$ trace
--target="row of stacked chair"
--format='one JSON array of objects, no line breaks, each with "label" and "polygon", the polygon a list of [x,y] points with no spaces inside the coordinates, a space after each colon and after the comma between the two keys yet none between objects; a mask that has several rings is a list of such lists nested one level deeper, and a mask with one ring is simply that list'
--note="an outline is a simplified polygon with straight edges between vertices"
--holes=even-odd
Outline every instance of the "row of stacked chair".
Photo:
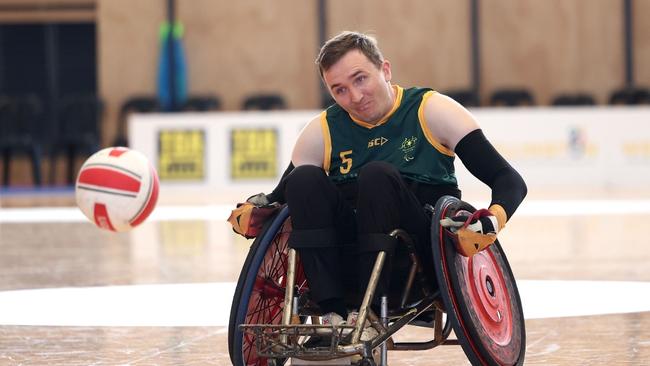
[{"label": "row of stacked chair", "polygon": [[[117,136],[113,143],[113,146],[128,146],[126,135],[126,127],[128,116],[132,113],[144,113],[159,112],[161,107],[157,99],[152,96],[135,96],[125,101],[121,107],[118,122],[118,127]],[[245,98],[241,108],[244,110],[261,110],[265,111],[286,109],[287,105],[283,97],[278,94],[256,94]],[[218,97],[211,95],[189,97],[183,104],[180,109],[187,112],[196,112],[217,111],[221,109],[222,103]]]},{"label": "row of stacked chair", "polygon": [[[100,127],[105,107],[103,101],[95,95],[70,95],[60,99],[54,111],[46,111],[40,97],[34,94],[0,96],[0,151],[3,161],[3,173],[2,186],[8,186],[10,182],[12,156],[26,154],[31,162],[33,185],[40,186],[44,183],[41,171],[43,154],[48,154],[50,158],[49,182],[53,184],[56,180],[56,161],[62,154],[66,159],[66,183],[73,184],[76,172],[75,162],[77,157],[90,155],[100,149]],[[126,122],[129,114],[133,112],[157,112],[161,110],[160,105],[155,97],[138,96],[125,100],[120,110],[117,138],[113,142],[113,146],[127,146],[126,131]],[[259,94],[245,98],[242,108],[246,110],[259,110],[286,109],[286,103],[281,96],[273,94]],[[190,96],[181,107],[181,111],[213,111],[221,109],[221,101],[216,96]],[[46,125],[46,120],[53,120],[54,126]],[[46,115],[55,117],[46,119]]]},{"label": "row of stacked chair", "polygon": [[[503,89],[494,91],[488,98],[487,106],[505,106],[509,107],[520,106],[532,106],[537,104],[533,93],[525,89],[514,88],[510,89]],[[609,96],[608,105],[635,105],[650,104],[650,90],[643,88],[625,88],[615,91]],[[557,106],[584,106],[597,105],[596,100],[592,95],[585,93],[577,93],[573,94],[562,94],[553,98],[550,105]],[[482,105],[476,92],[469,90],[450,90],[445,93],[466,107],[477,107]]]},{"label": "row of stacked chair", "polygon": [[[3,158],[3,185],[8,187],[10,178],[10,166],[12,155],[25,154],[31,159],[33,183],[37,186],[42,185],[41,166],[42,157],[45,151],[51,159],[49,181],[55,183],[56,159],[63,154],[67,159],[66,179],[68,184],[73,184],[75,172],[75,160],[77,156],[87,156],[100,149],[100,125],[104,110],[104,103],[95,95],[70,95],[59,100],[56,110],[49,114],[55,116],[55,126],[43,126],[45,111],[41,100],[35,95],[23,95],[19,96],[0,96],[0,152]],[[125,101],[121,106],[118,123],[117,138],[113,141],[112,146],[127,146],[126,125],[129,115],[135,112],[144,113],[161,111],[160,105],[154,96],[135,96]],[[524,89],[505,89],[496,91],[489,96],[488,106],[532,106],[537,104],[532,93]],[[240,107],[244,110],[279,110],[288,108],[285,100],[280,94],[256,94],[245,99]],[[650,90],[641,88],[625,88],[611,93],[609,100],[609,105],[631,105],[650,104]],[[222,103],[218,97],[210,95],[189,97],[180,108],[183,111],[216,111],[221,109]],[[553,106],[587,106],[596,104],[594,97],[588,94],[567,94],[558,96],[551,101]],[[445,93],[467,107],[476,107],[481,105],[477,94],[469,90],[452,90]],[[323,108],[334,102],[326,95],[322,100]]]},{"label": "row of stacked chair", "polygon": [[[103,111],[103,104],[100,99],[93,95],[72,95],[59,99],[56,109],[50,113],[55,116],[55,126],[43,124],[44,117],[46,111],[40,99],[34,93],[24,95],[0,96],[0,151],[3,156],[3,185],[9,185],[12,156],[18,154],[27,154],[31,160],[33,181],[36,186],[42,185],[41,164],[44,147],[47,140],[47,151],[52,161],[51,166],[55,166],[56,158],[63,153],[71,162],[77,154],[89,154],[99,149],[99,141],[98,124]],[[67,172],[70,183],[73,179],[74,168],[70,162]],[[50,170],[50,181],[54,181],[54,169]]]}]

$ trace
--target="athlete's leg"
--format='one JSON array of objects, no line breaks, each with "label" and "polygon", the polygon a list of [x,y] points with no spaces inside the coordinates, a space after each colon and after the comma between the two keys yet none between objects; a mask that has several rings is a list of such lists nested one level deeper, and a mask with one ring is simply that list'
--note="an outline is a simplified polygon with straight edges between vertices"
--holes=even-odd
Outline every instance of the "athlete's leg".
[{"label": "athlete's leg", "polygon": [[[430,220],[425,213],[422,205],[408,186],[394,166],[384,162],[374,162],[366,165],[361,171],[358,180],[357,219],[360,256],[360,282],[362,291],[367,284],[378,250],[387,250],[390,258],[397,240],[388,234],[393,230],[399,228],[408,232],[416,242],[418,248],[428,247],[430,242],[429,227]],[[381,275],[375,298],[388,293],[389,285],[390,259]]]},{"label": "athlete's leg", "polygon": [[345,286],[345,282],[350,280],[343,275],[346,269],[341,252],[345,242],[353,241],[356,234],[354,212],[335,185],[331,183],[322,168],[314,166],[299,166],[287,177],[285,195],[292,219],[293,230],[289,239],[289,245],[298,250],[313,299],[318,302],[323,313],[337,312],[344,318],[348,315],[343,301]]}]

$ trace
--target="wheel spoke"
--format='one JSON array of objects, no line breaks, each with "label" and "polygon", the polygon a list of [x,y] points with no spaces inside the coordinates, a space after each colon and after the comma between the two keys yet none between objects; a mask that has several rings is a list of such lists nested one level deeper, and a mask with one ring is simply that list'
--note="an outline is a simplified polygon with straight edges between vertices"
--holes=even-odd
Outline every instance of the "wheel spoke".
[{"label": "wheel spoke", "polygon": [[253,315],[258,315],[256,323],[251,322],[247,322],[247,324],[265,324],[267,320],[263,319],[262,318],[263,322],[261,323],[259,322],[260,316],[260,314],[264,314],[268,312],[272,309],[277,309],[276,313],[280,313],[282,308],[283,302],[277,301],[273,303],[270,303],[270,299],[269,299],[264,302],[267,303],[264,307],[257,309],[255,309],[253,313],[249,313],[252,319]]},{"label": "wheel spoke", "polygon": [[[287,241],[291,228],[291,220],[286,220],[279,229],[276,235],[264,249],[261,247],[257,250],[265,250],[265,254],[260,261],[252,291],[249,296],[249,301],[244,318],[244,324],[280,324],[282,319],[282,310],[284,306],[284,296],[286,284],[286,276],[288,261],[288,248]],[[243,356],[245,365],[267,365],[267,359],[258,356],[255,341],[255,336],[249,333],[243,333],[241,355]],[[298,295],[307,290],[307,284],[299,258],[296,264],[296,271],[295,284],[298,288]]]}]

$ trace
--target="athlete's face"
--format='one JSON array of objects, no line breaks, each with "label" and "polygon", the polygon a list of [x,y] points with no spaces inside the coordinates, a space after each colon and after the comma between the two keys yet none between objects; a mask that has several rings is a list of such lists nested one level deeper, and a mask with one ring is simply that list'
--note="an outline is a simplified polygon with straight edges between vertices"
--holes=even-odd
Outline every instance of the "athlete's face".
[{"label": "athlete's face", "polygon": [[390,83],[391,75],[390,64],[386,59],[379,68],[375,65],[359,50],[353,50],[345,54],[342,58],[323,73],[323,80],[335,101],[354,118],[370,124],[375,124],[392,109],[394,101],[394,94]]}]

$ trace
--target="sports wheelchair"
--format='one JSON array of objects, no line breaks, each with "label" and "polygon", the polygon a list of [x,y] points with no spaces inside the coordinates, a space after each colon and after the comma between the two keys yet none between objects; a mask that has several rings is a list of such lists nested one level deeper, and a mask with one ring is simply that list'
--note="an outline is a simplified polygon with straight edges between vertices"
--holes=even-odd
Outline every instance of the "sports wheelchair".
[{"label": "sports wheelchair", "polygon": [[[287,246],[291,225],[288,209],[283,207],[273,219],[267,222],[262,232],[253,243],[240,275],[233,300],[230,317],[228,338],[230,358],[234,365],[283,365],[290,359],[321,361],[353,356],[356,365],[387,364],[387,351],[426,350],[442,345],[460,345],[472,365],[523,365],[525,350],[525,325],[519,293],[507,259],[498,241],[469,259],[456,251],[454,234],[439,225],[440,219],[453,216],[460,211],[476,211],[472,206],[454,197],[444,195],[430,210],[432,217],[432,248],[437,286],[428,284],[409,235],[400,229],[391,233],[406,250],[410,262],[401,296],[391,300],[390,308],[384,296],[379,316],[370,306],[387,252],[379,252],[354,325],[320,325],[318,307],[309,298],[309,287],[295,251]],[[420,342],[396,342],[392,336],[405,325],[422,325],[422,319],[428,319],[426,326],[432,328],[432,339]],[[322,333],[329,334],[329,344],[311,347],[306,342],[309,338]],[[360,340],[366,321],[376,330],[374,337],[368,340]],[[453,328],[455,339],[448,338]]]}]

